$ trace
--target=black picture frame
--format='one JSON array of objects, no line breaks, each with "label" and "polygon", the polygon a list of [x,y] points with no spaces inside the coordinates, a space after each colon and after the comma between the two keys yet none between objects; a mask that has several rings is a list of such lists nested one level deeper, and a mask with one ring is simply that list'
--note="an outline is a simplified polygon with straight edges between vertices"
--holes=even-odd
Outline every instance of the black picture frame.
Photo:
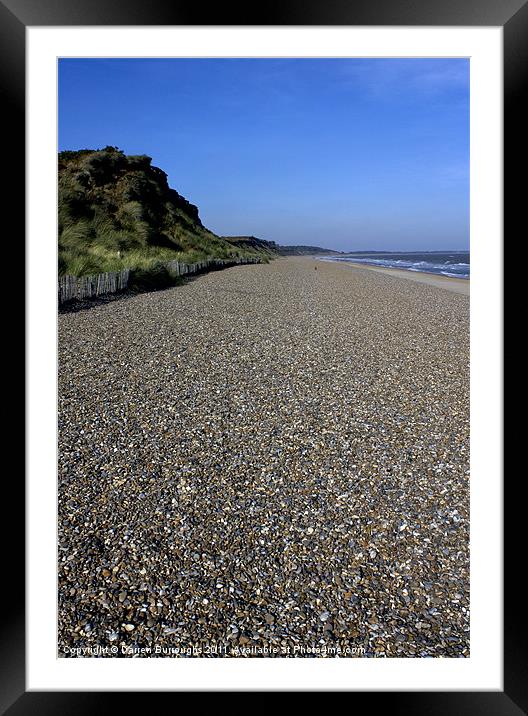
[{"label": "black picture frame", "polygon": [[[12,214],[21,218],[13,232],[17,237],[19,254],[24,261],[22,227],[25,210],[24,188],[25,124],[25,31],[27,26],[115,25],[329,25],[502,26],[504,41],[504,105],[505,237],[524,226],[521,216],[526,183],[517,179],[522,140],[528,125],[527,111],[523,108],[524,90],[528,85],[528,0],[423,0],[419,3],[406,0],[328,0],[324,2],[291,0],[254,7],[223,3],[209,6],[151,0],[0,0],[0,82],[4,127],[4,167],[9,167],[8,203]],[[516,715],[528,712],[528,696],[525,646],[524,597],[519,585],[520,549],[524,542],[524,507],[520,492],[522,481],[513,473],[505,483],[504,550],[505,591],[504,600],[504,692],[354,692],[351,707],[355,709],[364,701],[364,708],[410,714],[471,714]],[[3,574],[9,575],[8,606],[1,612],[0,693],[0,712],[13,716],[26,715],[103,713],[122,709],[125,694],[112,692],[26,692],[25,682],[24,503],[24,481],[14,472],[10,477],[9,508],[18,531],[18,538],[14,538],[13,527],[4,522]],[[134,706],[152,710],[153,693],[134,693]],[[173,699],[173,693],[158,693],[155,698]]]}]

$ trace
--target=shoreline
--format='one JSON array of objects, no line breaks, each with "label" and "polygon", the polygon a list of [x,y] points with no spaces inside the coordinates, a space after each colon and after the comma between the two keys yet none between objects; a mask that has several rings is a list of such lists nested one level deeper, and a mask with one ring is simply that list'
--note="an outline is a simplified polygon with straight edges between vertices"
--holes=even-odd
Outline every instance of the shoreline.
[{"label": "shoreline", "polygon": [[356,269],[363,269],[413,281],[469,296],[470,294],[470,279],[465,279],[445,276],[424,272],[376,266],[351,262],[326,260],[316,259],[322,263],[328,263],[344,265]]}]

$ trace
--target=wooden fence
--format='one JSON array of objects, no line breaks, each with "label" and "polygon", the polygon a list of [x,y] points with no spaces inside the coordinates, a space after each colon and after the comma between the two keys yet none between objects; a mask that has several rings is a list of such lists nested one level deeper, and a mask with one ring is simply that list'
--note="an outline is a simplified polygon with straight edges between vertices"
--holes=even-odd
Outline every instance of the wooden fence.
[{"label": "wooden fence", "polygon": [[171,261],[165,264],[167,269],[176,276],[181,276],[199,273],[205,271],[213,269],[242,264],[249,264],[260,263],[260,258],[237,257],[239,258],[228,259],[212,258],[200,262],[189,264],[181,263],[177,261]]},{"label": "wooden fence", "polygon": [[[84,276],[78,277],[71,275],[60,276],[58,282],[58,299],[59,305],[73,299],[84,299],[117,292],[127,288],[130,276],[130,268],[117,272],[104,273],[91,276]],[[168,271],[175,276],[191,275],[213,269],[242,264],[249,264],[260,263],[260,258],[253,258],[239,257],[231,259],[223,259],[213,258],[191,264],[187,264],[176,261],[171,261],[165,264]]]},{"label": "wooden fence", "polygon": [[83,299],[110,293],[114,293],[123,290],[127,287],[130,273],[130,269],[125,269],[119,272],[104,273],[91,276],[84,276],[78,277],[70,275],[60,276],[58,284],[58,299],[60,304],[73,299]]}]

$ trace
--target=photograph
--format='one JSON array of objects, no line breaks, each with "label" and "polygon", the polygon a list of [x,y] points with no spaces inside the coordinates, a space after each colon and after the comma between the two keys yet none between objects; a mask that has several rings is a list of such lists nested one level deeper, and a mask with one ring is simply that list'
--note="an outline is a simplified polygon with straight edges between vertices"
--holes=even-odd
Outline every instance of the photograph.
[{"label": "photograph", "polygon": [[58,57],[57,193],[58,451],[57,478],[57,658],[133,658],[470,659],[470,182],[470,57],[341,57]]}]

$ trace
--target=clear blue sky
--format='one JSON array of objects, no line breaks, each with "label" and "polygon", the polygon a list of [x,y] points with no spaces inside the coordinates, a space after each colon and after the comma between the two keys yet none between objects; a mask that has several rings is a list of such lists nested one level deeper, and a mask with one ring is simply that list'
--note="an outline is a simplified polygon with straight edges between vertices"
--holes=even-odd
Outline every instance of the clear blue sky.
[{"label": "clear blue sky", "polygon": [[59,61],[59,149],[99,148],[113,144],[129,154],[148,154],[168,175],[170,185],[199,207],[202,223],[219,235],[251,235],[285,244],[305,243],[345,250],[432,250],[469,248],[469,59],[64,59]]}]

